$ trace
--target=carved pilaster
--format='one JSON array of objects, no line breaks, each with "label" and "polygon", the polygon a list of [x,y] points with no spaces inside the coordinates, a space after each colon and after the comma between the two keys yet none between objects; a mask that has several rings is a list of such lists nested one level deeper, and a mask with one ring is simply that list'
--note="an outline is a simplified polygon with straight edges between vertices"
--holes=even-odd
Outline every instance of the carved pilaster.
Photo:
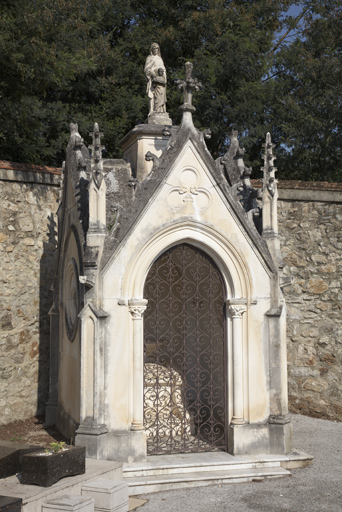
[{"label": "carved pilaster", "polygon": [[243,393],[243,358],[242,349],[243,341],[242,320],[242,316],[246,309],[246,299],[240,299],[233,302],[232,300],[228,301],[228,308],[232,318],[233,358],[233,414],[232,423],[236,425],[240,425],[244,424]]},{"label": "carved pilaster", "polygon": [[131,426],[131,430],[144,430],[143,421],[143,366],[144,362],[143,353],[143,315],[147,307],[148,300],[144,299],[132,299],[128,301],[128,308],[133,320],[133,418]]}]

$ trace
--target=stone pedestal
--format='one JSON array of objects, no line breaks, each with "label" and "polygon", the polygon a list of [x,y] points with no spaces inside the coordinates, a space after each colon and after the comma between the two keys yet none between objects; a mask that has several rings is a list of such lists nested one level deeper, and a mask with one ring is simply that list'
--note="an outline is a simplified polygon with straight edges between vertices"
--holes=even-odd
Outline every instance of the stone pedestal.
[{"label": "stone pedestal", "polygon": [[[125,136],[120,143],[120,147],[122,148],[124,158],[130,162],[132,167],[133,176],[141,182],[145,179],[152,169],[153,163],[152,161],[146,161],[145,158],[146,153],[151,152],[159,158],[167,146],[169,135],[164,135],[165,123],[163,124],[151,123],[153,124],[146,124],[138,125]],[[152,118],[157,120],[157,117]]]},{"label": "stone pedestal", "polygon": [[147,120],[147,124],[158,125],[168,125],[168,126],[172,125],[172,121],[168,113],[156,113],[154,112],[149,116]]},{"label": "stone pedestal", "polygon": [[245,423],[240,425],[236,424],[230,424],[228,436],[228,452],[232,455],[255,455],[264,453],[265,454],[269,453],[269,432],[267,424],[253,425]]},{"label": "stone pedestal", "polygon": [[285,455],[291,452],[293,445],[293,429],[292,424],[289,417],[273,417],[271,416],[269,420],[270,444],[270,453],[275,454],[281,454]]},{"label": "stone pedestal", "polygon": [[231,424],[229,427],[229,443],[228,450],[231,455],[248,455],[269,454],[285,455],[291,452],[292,448],[292,424],[288,418],[282,419],[270,417],[268,424],[253,425],[251,424],[237,425]]},{"label": "stone pedestal", "polygon": [[87,483],[82,488],[82,495],[90,497],[94,499],[94,507],[95,512],[128,512],[128,484],[124,482],[100,478]]},{"label": "stone pedestal", "polygon": [[107,459],[112,460],[126,462],[146,462],[146,434],[144,430],[116,431],[108,432]]},{"label": "stone pedestal", "polygon": [[107,434],[108,430],[105,426],[91,427],[93,426],[80,425],[76,432],[75,443],[76,446],[85,446],[86,450],[87,458],[102,459],[107,459]]},{"label": "stone pedestal", "polygon": [[63,511],[70,512],[94,512],[94,499],[90,497],[81,496],[65,495],[49,500],[43,504],[42,508],[42,512],[59,512]]}]

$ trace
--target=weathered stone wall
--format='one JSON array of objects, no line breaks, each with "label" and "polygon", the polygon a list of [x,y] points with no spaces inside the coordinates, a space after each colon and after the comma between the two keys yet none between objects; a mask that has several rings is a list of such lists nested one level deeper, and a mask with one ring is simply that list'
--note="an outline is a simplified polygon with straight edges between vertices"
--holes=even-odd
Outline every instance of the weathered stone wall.
[{"label": "weathered stone wall", "polygon": [[[48,398],[49,363],[49,312],[52,296],[50,290],[53,277],[56,253],[56,217],[59,173],[56,169],[0,163],[0,425],[43,412]],[[286,274],[295,276],[293,285],[284,289],[288,311],[288,351],[290,407],[293,411],[342,421],[342,233],[340,229],[342,218],[342,186],[326,184],[304,184],[298,186],[291,182],[279,182],[279,224]]]},{"label": "weathered stone wall", "polygon": [[[278,216],[283,259],[286,264],[285,271],[287,275],[292,275],[294,279],[291,286],[284,288],[288,313],[287,331],[288,335],[288,369],[290,410],[304,414],[342,421],[342,284],[342,233],[341,228],[342,214],[341,191],[332,190],[328,195],[316,194],[313,190],[291,191],[280,190],[280,197],[288,197],[279,201]],[[297,200],[290,199],[297,195]]]},{"label": "weathered stone wall", "polygon": [[21,171],[17,173],[15,169],[1,169],[0,182],[0,256],[1,260],[0,283],[0,424],[5,424],[15,420],[29,417],[43,412],[48,396],[49,366],[49,319],[48,312],[51,306],[51,294],[50,290],[54,269],[56,250],[56,233],[55,214],[58,204],[57,173]]}]

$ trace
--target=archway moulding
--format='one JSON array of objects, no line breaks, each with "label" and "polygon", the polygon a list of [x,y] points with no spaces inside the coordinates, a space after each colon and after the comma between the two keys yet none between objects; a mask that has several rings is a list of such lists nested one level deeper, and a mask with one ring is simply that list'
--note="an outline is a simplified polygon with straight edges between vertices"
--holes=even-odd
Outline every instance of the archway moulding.
[{"label": "archway moulding", "polygon": [[126,266],[122,282],[122,298],[143,298],[144,283],[149,270],[157,258],[165,251],[171,247],[180,243],[189,243],[201,249],[213,259],[220,271],[224,281],[226,298],[253,298],[252,281],[247,264],[243,256],[230,241],[218,230],[211,226],[205,225],[188,219],[184,221],[175,223],[158,231],[147,241],[142,241],[139,248]]}]

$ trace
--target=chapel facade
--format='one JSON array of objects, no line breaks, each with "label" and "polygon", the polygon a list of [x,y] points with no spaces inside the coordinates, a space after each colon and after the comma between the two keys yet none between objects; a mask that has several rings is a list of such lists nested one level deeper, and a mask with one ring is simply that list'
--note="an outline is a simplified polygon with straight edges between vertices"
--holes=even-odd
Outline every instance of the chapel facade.
[{"label": "chapel facade", "polygon": [[165,71],[159,60],[154,71],[153,58],[146,61],[145,70],[151,104],[147,123],[136,126],[121,140],[124,160],[103,159],[100,128],[95,122],[90,154],[76,126],[72,125],[63,173],[58,220],[58,264],[53,286],[54,299],[51,311],[51,347],[50,396],[47,408],[47,423],[56,423],[62,434],[75,439],[76,445],[86,446],[88,457],[132,462],[145,460],[148,454],[188,453],[223,450],[232,454],[286,454],[292,450],[292,429],[287,406],[286,310],[282,290],[288,280],[282,273],[277,220],[277,185],[271,136],[266,134],[262,186],[259,192],[253,189],[250,178],[251,170],[245,166],[236,131],[232,133],[229,151],[215,161],[205,145],[210,131],[198,131],[193,124],[192,94],[201,85],[192,76],[192,64],[186,63],[186,78],[177,84],[183,92],[182,119],[180,126],[173,126],[165,108]]}]

